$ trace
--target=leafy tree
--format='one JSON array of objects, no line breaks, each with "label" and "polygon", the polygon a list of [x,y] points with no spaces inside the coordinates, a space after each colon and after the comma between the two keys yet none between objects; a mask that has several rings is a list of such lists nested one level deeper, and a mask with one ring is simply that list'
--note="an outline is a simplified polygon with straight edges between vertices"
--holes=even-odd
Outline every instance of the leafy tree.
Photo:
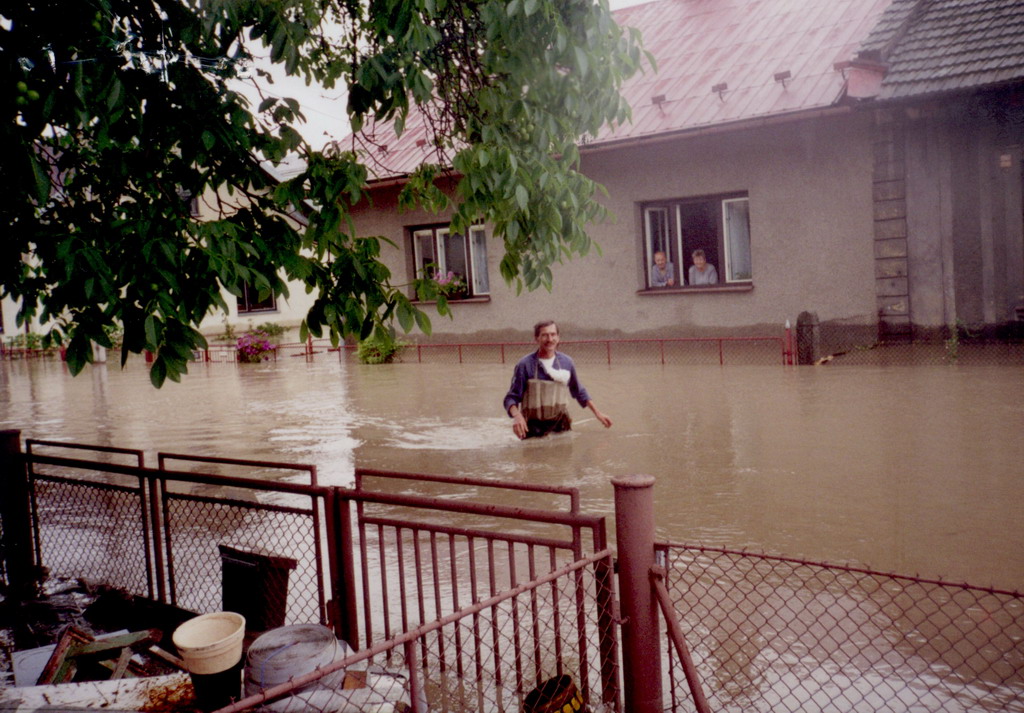
[{"label": "leafy tree", "polygon": [[[256,287],[261,298],[286,295],[286,280],[297,280],[317,296],[300,332],[333,339],[391,329],[392,320],[429,331],[430,321],[395,284],[380,258],[381,240],[355,234],[349,208],[367,198],[368,165],[363,142],[372,141],[378,122],[389,122],[400,133],[415,112],[429,122],[438,162],[419,167],[402,193],[402,205],[440,209],[454,199],[452,227],[460,231],[476,220],[490,221],[505,244],[501,275],[521,289],[551,284],[550,264],[591,248],[584,225],[602,215],[593,183],[578,173],[577,141],[609,122],[626,120],[629,112],[617,89],[640,66],[639,40],[615,26],[605,0],[77,0],[19,0],[0,10],[0,98],[3,144],[0,219],[6,227],[0,266],[3,292],[20,300],[19,324],[36,316],[53,324],[47,343],[66,343],[69,368],[77,374],[91,358],[90,341],[109,347],[108,327],[123,326],[123,353],[154,352],[151,381],[179,380],[194,349],[206,346],[197,324],[212,310],[227,310],[220,288],[239,296],[245,284]],[[254,107],[233,85],[263,44],[288,73],[331,89],[338,82],[347,87],[349,119],[357,132],[350,146],[314,151],[293,128],[302,117],[298,101],[268,97]],[[307,168],[295,178],[277,184],[264,169],[291,153],[302,155]],[[190,212],[189,197],[207,201],[215,218],[200,222]],[[415,284],[421,298],[437,297],[428,280]],[[296,210],[309,214],[304,230],[288,220]],[[437,310],[449,313],[442,295]]]}]

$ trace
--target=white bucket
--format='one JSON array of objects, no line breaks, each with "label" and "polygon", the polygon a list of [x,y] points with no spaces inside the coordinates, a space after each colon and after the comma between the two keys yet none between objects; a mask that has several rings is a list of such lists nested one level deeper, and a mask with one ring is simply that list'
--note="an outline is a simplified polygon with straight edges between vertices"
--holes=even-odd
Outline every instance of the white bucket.
[{"label": "white bucket", "polygon": [[[317,624],[300,624],[276,628],[266,632],[253,641],[248,650],[244,688],[246,696],[287,681],[295,677],[308,673],[351,655],[352,651],[346,642],[338,640],[331,629]],[[333,688],[339,686],[344,678],[345,673],[344,669],[331,673],[309,686]]]},{"label": "white bucket", "polygon": [[189,672],[202,675],[218,673],[229,669],[240,661],[242,656],[243,640],[245,632],[245,620],[242,615],[232,612],[215,612],[198,616],[185,622],[174,631],[172,640]]}]

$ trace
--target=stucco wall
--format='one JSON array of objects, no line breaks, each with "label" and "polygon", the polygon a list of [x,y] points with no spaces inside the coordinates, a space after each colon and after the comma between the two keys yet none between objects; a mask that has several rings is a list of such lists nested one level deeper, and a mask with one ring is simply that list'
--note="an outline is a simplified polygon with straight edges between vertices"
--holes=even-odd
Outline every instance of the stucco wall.
[{"label": "stucco wall", "polygon": [[[481,340],[525,332],[536,320],[549,317],[559,320],[565,337],[713,334],[776,331],[803,310],[816,311],[822,321],[839,320],[871,325],[875,320],[872,225],[870,116],[851,114],[730,132],[587,153],[583,171],[606,186],[610,195],[603,201],[617,217],[616,223],[593,226],[590,233],[602,250],[554,268],[554,289],[518,295],[500,279],[501,242],[493,238],[489,244],[491,301],[453,304],[455,320],[433,317],[435,338],[466,336]],[[749,193],[754,287],[747,291],[728,291],[645,294],[640,202],[658,199],[686,198],[743,191]],[[393,190],[381,190],[375,197],[375,210],[358,210],[357,225],[361,235],[381,234],[406,247],[406,226],[443,222],[444,216],[396,212]],[[405,252],[385,247],[384,257],[398,283],[408,278],[410,268]]]}]

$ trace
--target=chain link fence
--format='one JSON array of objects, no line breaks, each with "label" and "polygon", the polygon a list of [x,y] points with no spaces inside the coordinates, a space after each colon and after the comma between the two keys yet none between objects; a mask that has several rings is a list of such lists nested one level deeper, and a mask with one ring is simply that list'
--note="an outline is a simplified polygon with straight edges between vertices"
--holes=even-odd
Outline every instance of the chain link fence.
[{"label": "chain link fence", "polygon": [[[344,593],[334,585],[347,579],[361,595],[348,600],[362,627],[361,637],[346,637],[360,653],[253,695],[230,710],[266,704],[273,710],[319,712],[424,704],[435,711],[528,711],[534,689],[551,680],[572,682],[591,711],[621,710],[619,680],[630,675],[630,661],[619,661],[619,624],[610,554],[606,549],[603,518],[581,514],[575,489],[360,470],[356,489],[350,490],[144,468],[137,452],[62,444],[96,451],[104,463],[32,454],[29,461],[38,563],[59,575],[97,580],[198,611],[251,607],[245,616],[267,616],[255,628],[314,622],[332,625],[327,601]],[[1024,596],[1014,592],[714,548],[661,544],[656,547],[668,593],[702,690],[714,711],[1024,711]],[[677,651],[667,646],[664,658],[664,709],[694,711],[694,698]],[[326,542],[350,530],[355,561],[328,567]],[[543,502],[543,507],[508,507],[508,488]],[[355,517],[350,529],[320,497],[336,498]],[[567,497],[565,508],[552,507],[553,495]],[[364,479],[385,478],[383,485],[365,487]],[[232,583],[240,600],[229,602]],[[195,459],[208,468],[216,459]],[[495,489],[489,502],[480,491]]]},{"label": "chain link fence", "polygon": [[907,334],[880,336],[877,326],[836,320],[812,325],[809,332],[805,332],[797,325],[797,341],[803,338],[813,343],[810,357],[801,363],[827,363],[837,365],[897,366],[914,365],[1008,366],[1024,366],[1024,322],[997,330],[978,328],[974,329],[960,325],[934,329],[917,329]]},{"label": "chain link fence", "polygon": [[[768,365],[785,364],[788,358],[787,343],[784,336],[736,337],[625,339],[562,341],[558,349],[568,354],[578,363],[642,365],[657,364],[686,365]],[[536,342],[497,342],[493,343],[412,344],[403,346],[396,361],[403,363],[459,364],[466,363],[515,363],[524,355],[536,350]],[[356,360],[354,347],[344,347],[348,359]]]},{"label": "chain link fence", "polygon": [[[720,549],[661,544],[658,549],[668,573],[667,583],[707,699],[714,711],[836,711],[1024,711],[1024,597],[1019,593]],[[693,710],[680,661],[669,649],[669,675],[672,711]]]},{"label": "chain link fence", "polygon": [[620,710],[614,672],[611,678],[590,663],[589,652],[608,648],[600,638],[608,631],[601,619],[599,601],[612,593],[600,590],[608,584],[598,573],[611,567],[611,553],[605,549],[493,596],[471,602],[459,610],[281,684],[263,689],[247,686],[247,697],[219,712],[232,713],[256,707],[282,712],[343,713],[371,710],[406,710],[415,704],[417,710],[499,713],[582,711],[584,706],[594,713]]},{"label": "chain link fence", "polygon": [[[291,623],[328,620],[325,597],[331,594],[324,555],[323,492],[317,486],[164,470],[165,460],[188,461],[190,457],[160,454],[161,470],[145,469],[141,452],[55,442],[27,441],[36,562],[55,575],[107,583],[135,595],[166,602],[190,611],[209,612],[226,608],[244,614],[255,631]],[[207,468],[233,468],[237,471],[304,471],[316,483],[311,467],[288,464],[194,458]],[[97,461],[67,458],[68,451],[90,455]]]}]

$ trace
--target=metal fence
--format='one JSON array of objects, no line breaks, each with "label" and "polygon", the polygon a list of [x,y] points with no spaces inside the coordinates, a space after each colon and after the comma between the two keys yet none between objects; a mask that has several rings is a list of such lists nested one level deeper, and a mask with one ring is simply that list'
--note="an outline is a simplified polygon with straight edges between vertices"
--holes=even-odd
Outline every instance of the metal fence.
[{"label": "metal fence", "polygon": [[606,678],[598,668],[588,665],[592,653],[609,647],[602,639],[611,629],[601,619],[601,601],[613,596],[602,573],[611,569],[611,552],[603,550],[562,566],[491,596],[467,602],[462,608],[384,640],[318,670],[265,690],[248,688],[249,696],[219,712],[232,713],[260,706],[274,711],[318,711],[401,710],[404,703],[414,710],[450,711],[515,712],[532,709],[529,702],[545,698],[545,705],[535,710],[580,711],[585,700],[591,711],[622,710],[616,698],[617,680]]},{"label": "metal fence", "polygon": [[[325,556],[323,519],[328,517],[329,490],[315,486],[315,468],[292,464],[159,454],[160,469],[147,469],[141,451],[29,439],[26,446],[36,563],[62,576],[102,581],[138,595],[198,612],[220,610],[228,601],[255,620],[278,626],[288,622],[329,620],[325,597],[331,596],[330,562]],[[231,469],[235,476],[167,470],[170,461]],[[268,472],[299,473],[313,482],[306,484],[240,477],[255,470],[266,476]],[[267,580],[278,584],[253,591],[252,587]],[[95,459],[68,458],[68,451]]]},{"label": "metal fence", "polygon": [[[577,563],[606,546],[604,518],[580,513],[577,489],[524,485],[360,469],[355,489],[317,487],[315,470],[308,466],[158,453],[159,469],[146,468],[142,452],[52,441],[27,441],[25,456],[37,563],[56,576],[95,580],[199,613],[224,609],[241,612],[256,631],[293,623],[319,622],[333,626],[338,635],[361,650],[393,651],[415,631],[422,676],[445,684],[426,686],[432,705],[447,706],[454,674],[460,696],[467,695],[464,679],[471,672],[476,696],[491,710],[504,710],[536,684],[537,677],[571,669],[583,695],[618,709],[618,668],[611,558],[593,560],[589,575]],[[291,471],[309,483],[244,478],[254,469]],[[510,489],[538,501],[537,507],[506,506]],[[460,513],[460,527],[448,524],[451,513]],[[547,575],[560,571],[569,585]],[[189,466],[219,473],[185,471]]]},{"label": "metal fence", "polygon": [[[255,617],[259,628],[318,621],[329,625],[360,653],[234,705],[232,711],[268,701],[272,710],[339,711],[339,696],[368,696],[355,709],[402,701],[421,710],[520,711],[536,686],[564,675],[572,681],[592,711],[652,710],[629,702],[650,694],[630,689],[640,678],[650,683],[658,709],[677,711],[1024,711],[1024,597],[1019,593],[723,549],[653,543],[653,478],[615,479],[619,558],[615,578],[602,518],[583,514],[576,489],[359,469],[354,489],[320,487],[310,466],[160,454],[160,469],[147,468],[139,451],[30,440],[23,458],[5,444],[6,466],[28,472],[34,533],[34,561],[59,576],[95,579],[202,613],[227,608]],[[661,625],[639,635],[645,597],[657,591],[665,606]],[[642,659],[652,650],[664,652],[652,681]],[[244,582],[240,600],[230,601],[227,570]],[[643,491],[648,515],[619,495]],[[332,674],[357,677],[349,693]]]},{"label": "metal fence", "polygon": [[[693,657],[694,664],[712,711],[1024,711],[1024,598],[1018,593],[722,549],[662,544],[657,549],[667,571],[666,584]],[[670,647],[668,672],[672,711],[693,710],[681,659]]]},{"label": "metal fence", "polygon": [[[675,338],[581,340],[561,342],[560,347],[580,363],[704,365],[708,364],[755,365],[791,363],[792,346],[787,336]],[[403,345],[395,360],[399,363],[482,364],[515,362],[524,354],[537,348],[535,342],[467,342],[463,343],[417,343]],[[299,357],[309,359],[339,351],[343,357],[355,360],[358,349],[355,345],[332,346],[328,340],[310,340],[305,343],[280,343],[269,358],[278,359]],[[232,362],[237,360],[234,344],[213,344],[207,349],[196,353],[195,360],[209,362]]]},{"label": "metal fence", "polygon": [[798,360],[804,363],[825,363],[835,365],[900,366],[909,365],[1010,366],[1024,366],[1024,320],[998,328],[970,328],[960,325],[931,329],[919,328],[904,334],[880,334],[877,325],[834,320],[813,325],[808,333],[797,325],[798,345],[807,346],[808,342],[814,343],[809,354]]}]

